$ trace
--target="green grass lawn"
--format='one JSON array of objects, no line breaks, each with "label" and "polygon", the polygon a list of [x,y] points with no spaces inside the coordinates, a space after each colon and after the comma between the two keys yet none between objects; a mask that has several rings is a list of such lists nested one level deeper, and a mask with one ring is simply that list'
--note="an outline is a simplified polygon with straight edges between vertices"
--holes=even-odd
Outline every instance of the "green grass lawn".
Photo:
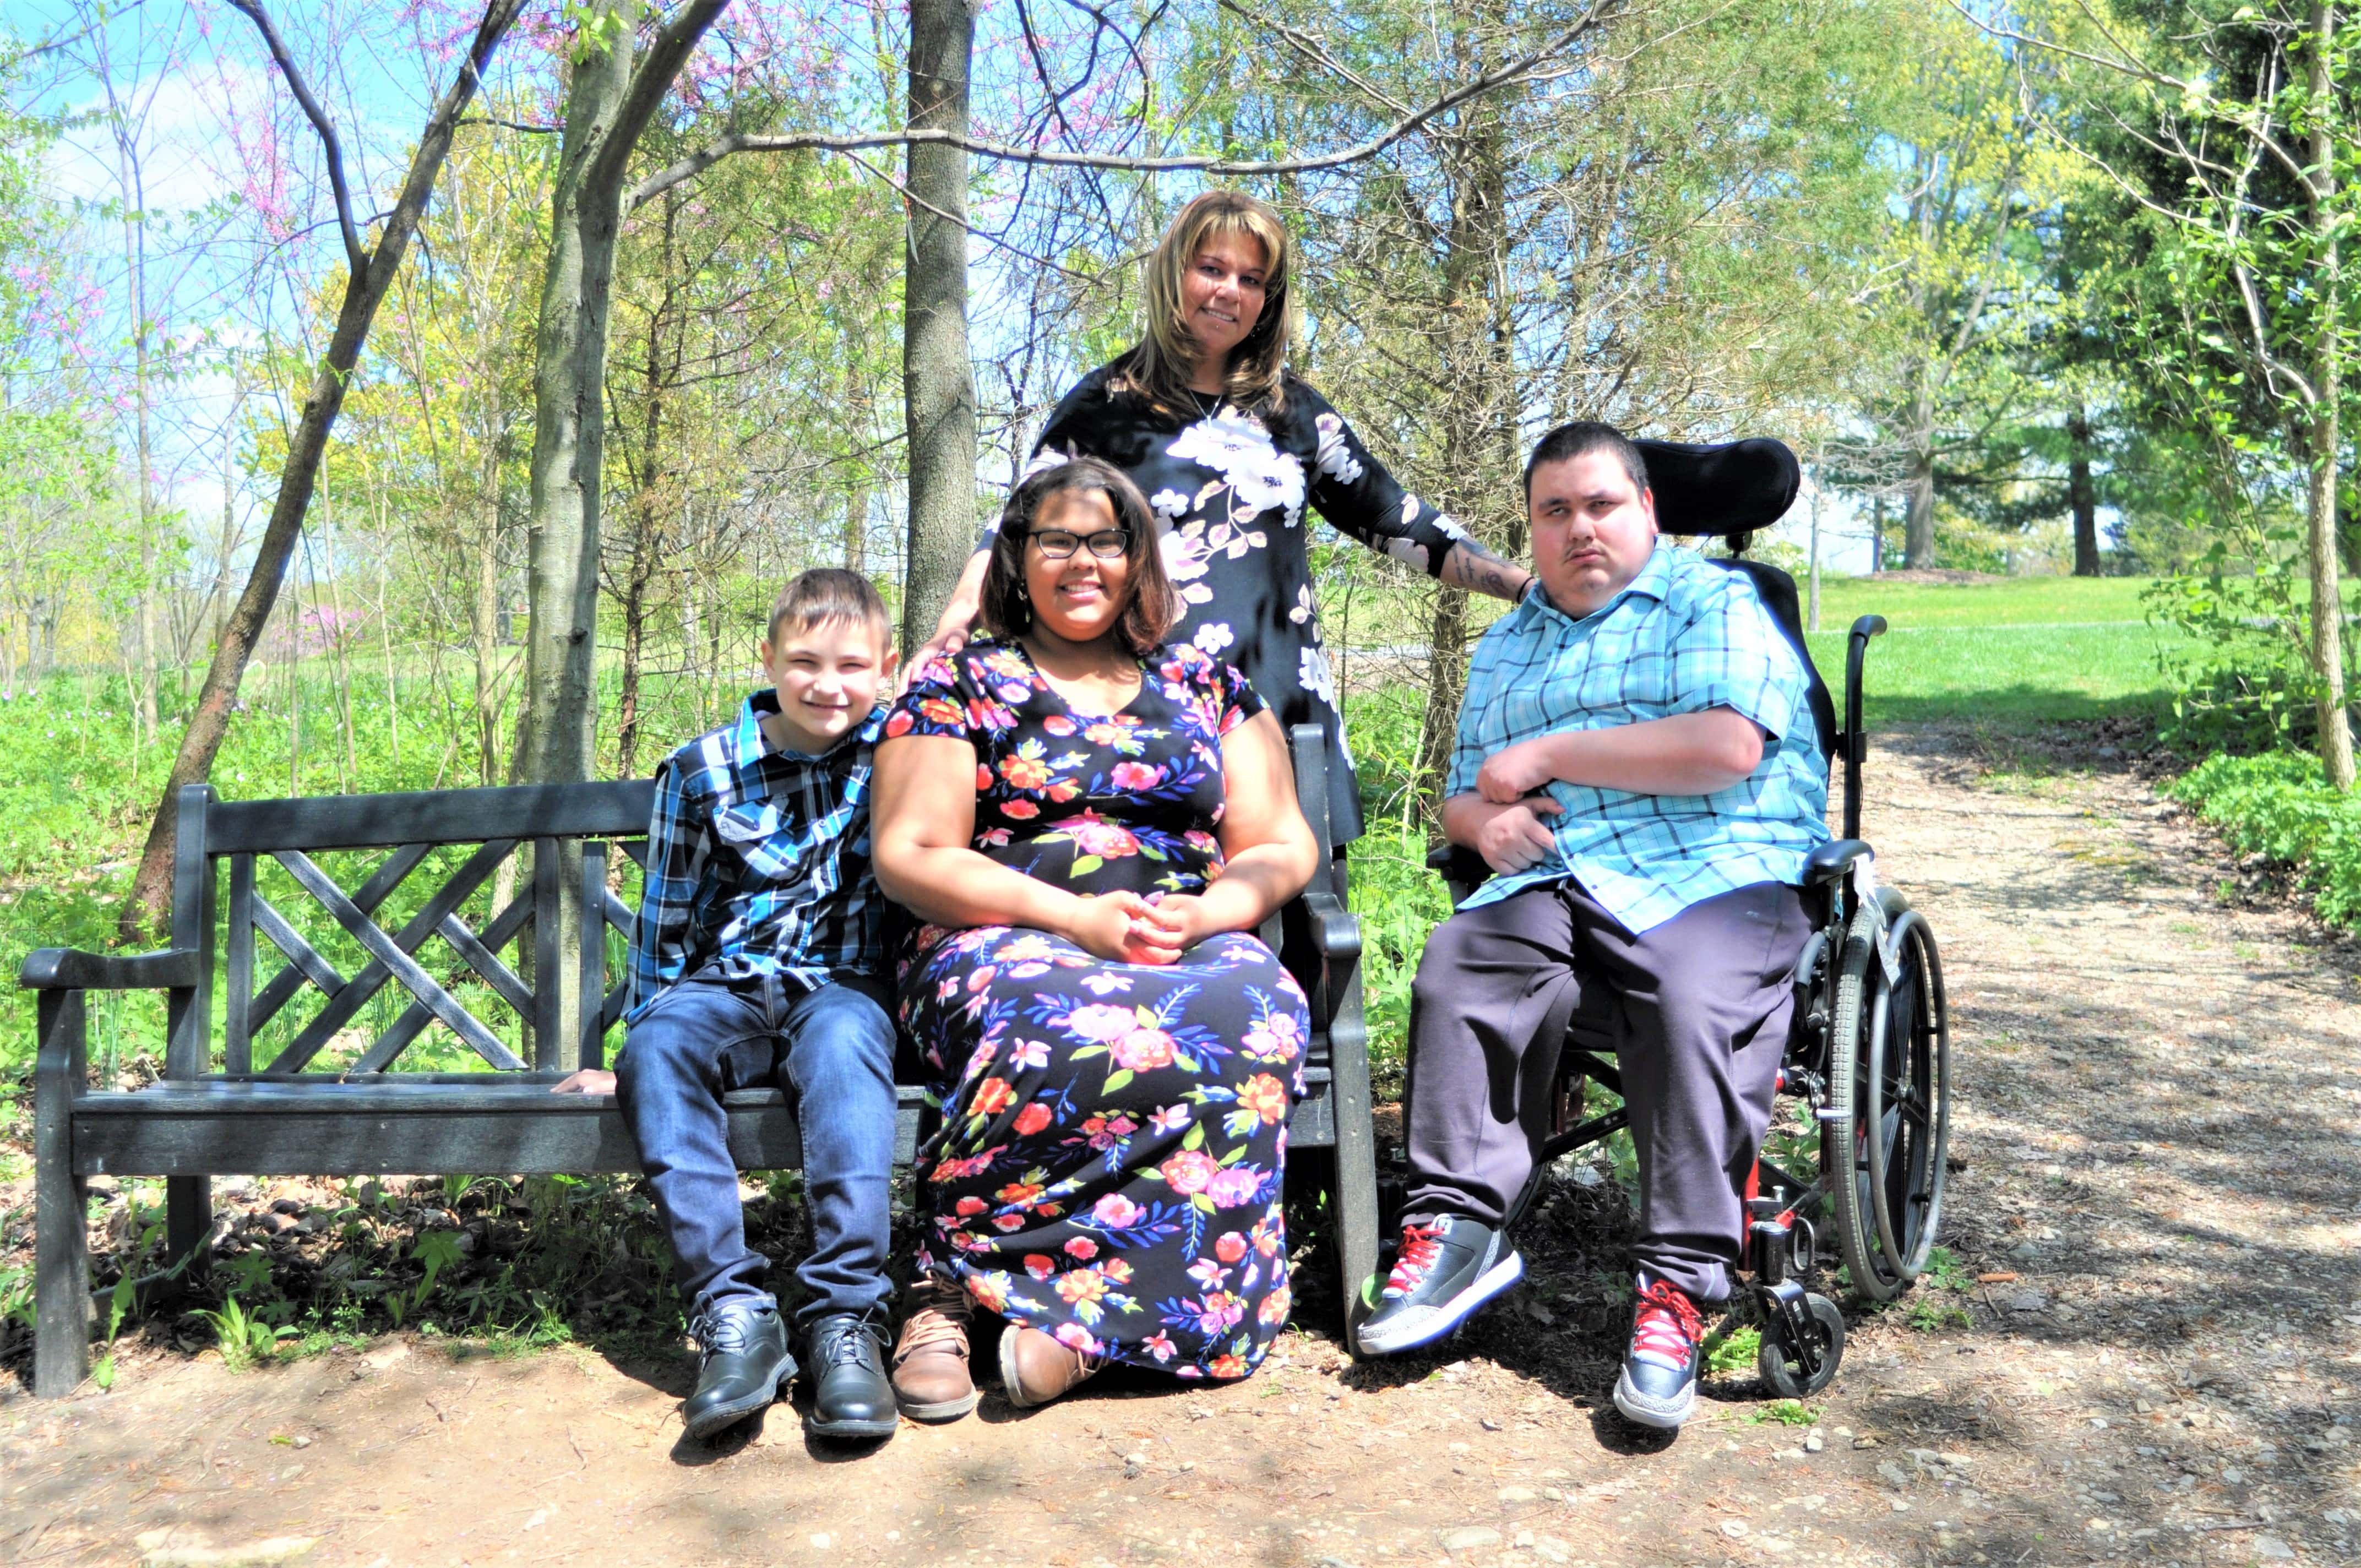
[{"label": "green grass lawn", "polygon": [[2126,577],[2081,578],[2056,576],[2012,578],[1994,582],[1958,585],[1898,582],[1873,576],[1827,576],[1822,585],[1822,628],[1840,630],[1861,613],[1882,613],[1894,627],[1991,627],[2040,624],[2146,623],[2146,609],[2139,598],[2153,579]]}]

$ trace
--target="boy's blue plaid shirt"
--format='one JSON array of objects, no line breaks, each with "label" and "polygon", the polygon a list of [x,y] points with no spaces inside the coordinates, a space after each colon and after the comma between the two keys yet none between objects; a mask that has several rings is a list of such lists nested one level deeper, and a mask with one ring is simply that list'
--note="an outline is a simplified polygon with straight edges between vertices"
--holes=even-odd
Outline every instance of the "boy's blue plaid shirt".
[{"label": "boy's blue plaid shirt", "polygon": [[883,966],[883,901],[871,867],[870,796],[874,747],[884,722],[883,707],[818,758],[781,751],[769,745],[760,723],[778,709],[775,693],[763,690],[748,697],[736,721],[682,746],[658,770],[642,899],[635,936],[626,1024],[635,1022],[664,990],[698,972],[741,978],[776,973],[815,990],[840,972],[874,973]]},{"label": "boy's blue plaid shirt", "polygon": [[1486,631],[1472,662],[1445,794],[1473,793],[1482,762],[1514,743],[1567,730],[1607,728],[1721,707],[1732,708],[1769,732],[1762,762],[1747,780],[1712,795],[1653,795],[1556,782],[1547,787],[1564,814],[1550,819],[1561,858],[1486,882],[1462,907],[1474,907],[1568,875],[1636,935],[1708,898],[1761,882],[1797,883],[1808,850],[1826,839],[1827,766],[1809,706],[1806,669],[1745,576],[1662,542],[1634,580],[1609,603],[1580,621],[1565,615],[1538,588]]}]

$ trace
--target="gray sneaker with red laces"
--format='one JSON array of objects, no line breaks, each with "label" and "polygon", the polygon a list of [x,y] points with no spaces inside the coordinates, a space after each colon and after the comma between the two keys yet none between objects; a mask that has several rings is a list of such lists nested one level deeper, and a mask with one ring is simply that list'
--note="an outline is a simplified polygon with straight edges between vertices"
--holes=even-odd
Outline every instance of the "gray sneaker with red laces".
[{"label": "gray sneaker with red laces", "polygon": [[1355,1340],[1364,1354],[1391,1354],[1431,1343],[1450,1334],[1473,1312],[1522,1277],[1522,1257],[1507,1245],[1504,1234],[1471,1219],[1446,1215],[1429,1223],[1405,1223],[1400,1252],[1375,1311],[1358,1328]]},{"label": "gray sneaker with red laces", "polygon": [[1613,1396],[1616,1408],[1631,1421],[1657,1430],[1676,1430],[1693,1409],[1704,1331],[1703,1316],[1697,1303],[1670,1282],[1652,1279],[1641,1275],[1633,1332]]}]

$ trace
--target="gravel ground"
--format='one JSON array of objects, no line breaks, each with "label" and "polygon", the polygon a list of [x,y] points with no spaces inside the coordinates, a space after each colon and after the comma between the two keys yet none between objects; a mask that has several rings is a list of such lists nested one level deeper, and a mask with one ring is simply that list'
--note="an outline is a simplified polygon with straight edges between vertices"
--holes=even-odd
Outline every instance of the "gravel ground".
[{"label": "gravel ground", "polygon": [[1047,1410],[1018,1414],[993,1397],[976,1418],[847,1454],[807,1443],[790,1409],[716,1450],[681,1442],[675,1404],[692,1378],[684,1362],[632,1363],[579,1346],[506,1360],[401,1337],[242,1376],[162,1347],[132,1352],[113,1391],[48,1405],[0,1389],[0,1564],[300,1561],[308,1563],[1246,1563],[1366,1568],[1379,1563],[1979,1564],[2347,1563],[2361,1557],[2356,1474],[2361,1255],[2356,1177],[2357,964],[2103,748],[1993,764],[1968,734],[1928,729],[1886,739],[1873,765],[1869,837],[1942,938],[1954,1003],[1958,1095],[1948,1238],[1966,1289],[1924,1288],[1896,1309],[1854,1319],[1842,1376],[1810,1409],[1773,1410],[1745,1374],[1719,1380],[1676,1442],[1634,1433],[1604,1401],[1620,1343],[1621,1203],[1594,1174],[1568,1171],[1521,1234],[1531,1280],[1439,1354],[1356,1367],[1314,1327],[1287,1336],[1265,1374],[1238,1387],[1191,1390],[1109,1377]]}]

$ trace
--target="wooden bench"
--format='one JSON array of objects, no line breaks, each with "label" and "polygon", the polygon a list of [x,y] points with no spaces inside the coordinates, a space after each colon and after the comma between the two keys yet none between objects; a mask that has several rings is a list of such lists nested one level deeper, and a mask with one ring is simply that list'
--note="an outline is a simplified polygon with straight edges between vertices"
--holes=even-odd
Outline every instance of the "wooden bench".
[{"label": "wooden bench", "polygon": [[[24,961],[19,984],[38,992],[36,1071],[36,1396],[64,1397],[87,1374],[92,1310],[85,1226],[89,1176],[167,1178],[170,1255],[203,1267],[213,1175],[531,1174],[636,1171],[638,1157],[613,1098],[548,1093],[571,1065],[599,1066],[622,1005],[622,966],[609,965],[610,927],[629,942],[632,916],[607,885],[610,846],[642,861],[653,801],[652,781],[223,803],[206,784],[182,790],[170,948],[129,957],[40,948]],[[1266,927],[1312,997],[1313,1029],[1305,1094],[1290,1122],[1291,1179],[1313,1179],[1332,1193],[1347,1301],[1377,1264],[1377,1195],[1356,918],[1316,887]],[[138,1091],[92,1090],[87,1081],[86,996],[91,991],[164,990],[168,992],[164,1077]],[[794,1113],[777,1091],[748,1091],[727,1097],[732,1153],[742,1169],[796,1168],[802,1154]],[[342,975],[257,887],[258,866],[274,861],[368,956],[357,973]],[[451,956],[445,977],[465,974],[513,1013],[516,1047],[473,1013],[419,959],[425,943],[439,937]],[[1291,735],[1300,795],[1327,856],[1327,791],[1319,730],[1304,725]],[[532,874],[478,931],[459,913],[511,856],[531,847]],[[436,1025],[482,1060],[478,1070],[399,1071],[401,1058]],[[372,918],[429,857],[456,867],[398,924]],[[322,1004],[266,1062],[256,1062],[257,1036],[308,987]],[[385,852],[349,892],[312,857],[349,850]],[[921,1091],[902,1088],[896,1159],[909,1163],[920,1137]],[[357,1052],[353,1022],[381,995],[407,1004]],[[501,954],[532,941],[531,986]],[[351,1058],[332,1069],[318,1064],[330,1047]],[[579,943],[561,940],[566,919],[578,921]]]}]

